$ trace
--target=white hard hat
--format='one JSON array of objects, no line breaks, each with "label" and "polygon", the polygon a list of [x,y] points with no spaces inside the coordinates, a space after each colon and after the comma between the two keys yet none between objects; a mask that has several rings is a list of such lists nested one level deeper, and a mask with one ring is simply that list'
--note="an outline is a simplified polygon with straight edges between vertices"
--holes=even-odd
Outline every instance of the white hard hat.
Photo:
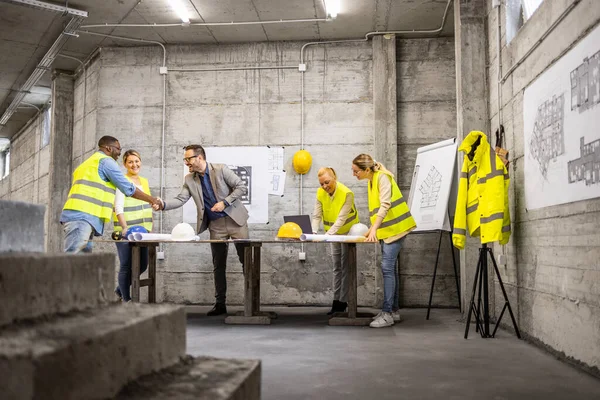
[{"label": "white hard hat", "polygon": [[363,236],[367,233],[368,229],[366,225],[361,223],[357,223],[350,228],[348,235],[353,236]]},{"label": "white hard hat", "polygon": [[190,241],[195,239],[195,234],[194,230],[190,224],[186,223],[178,223],[173,229],[171,233],[171,240],[178,241]]}]

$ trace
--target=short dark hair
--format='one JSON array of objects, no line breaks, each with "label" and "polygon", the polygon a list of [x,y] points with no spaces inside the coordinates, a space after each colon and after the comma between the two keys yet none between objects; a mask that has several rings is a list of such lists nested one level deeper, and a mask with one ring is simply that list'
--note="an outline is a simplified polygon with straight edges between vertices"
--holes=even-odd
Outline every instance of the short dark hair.
[{"label": "short dark hair", "polygon": [[98,142],[98,147],[109,146],[110,146],[117,143],[118,141],[119,140],[114,137],[110,136],[104,136],[100,138]]},{"label": "short dark hair", "polygon": [[184,150],[192,150],[194,151],[194,155],[201,155],[206,162],[206,156],[204,148],[200,145],[196,144],[192,144],[184,147]]}]

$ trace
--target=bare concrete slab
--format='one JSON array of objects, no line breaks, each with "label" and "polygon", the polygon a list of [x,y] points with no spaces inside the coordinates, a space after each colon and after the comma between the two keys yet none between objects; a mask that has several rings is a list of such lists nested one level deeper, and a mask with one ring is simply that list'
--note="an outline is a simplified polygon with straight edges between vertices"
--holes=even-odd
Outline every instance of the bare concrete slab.
[{"label": "bare concrete slab", "polygon": [[45,206],[41,205],[17,201],[0,200],[0,253],[7,252],[45,252],[44,224]]},{"label": "bare concrete slab", "polygon": [[34,253],[0,253],[0,327],[16,320],[21,320],[96,307],[107,303],[114,290],[114,254],[56,254]]},{"label": "bare concrete slab", "polygon": [[260,360],[222,359],[207,357],[188,357],[175,366],[143,378],[127,386],[115,399],[120,400],[152,400],[156,399],[201,400],[257,400],[261,398],[261,365]]},{"label": "bare concrete slab", "polygon": [[145,305],[129,303],[125,305],[116,305],[36,324],[14,324],[0,332],[0,379],[1,397],[7,399],[103,399],[115,396],[124,385],[142,376],[176,364],[185,353],[186,338],[185,312],[183,307],[168,305]]}]

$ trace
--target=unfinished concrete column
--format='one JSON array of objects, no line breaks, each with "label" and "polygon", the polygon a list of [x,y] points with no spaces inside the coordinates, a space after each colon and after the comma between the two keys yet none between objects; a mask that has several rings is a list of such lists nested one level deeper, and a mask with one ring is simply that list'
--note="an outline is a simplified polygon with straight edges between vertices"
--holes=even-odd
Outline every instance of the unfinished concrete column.
[{"label": "unfinished concrete column", "polygon": [[397,124],[396,69],[396,40],[395,35],[378,35],[373,38],[373,79],[374,143],[375,152],[374,157],[397,176]]},{"label": "unfinished concrete column", "polygon": [[[486,73],[486,35],[485,22],[486,0],[461,0],[454,2],[456,70],[457,98],[457,140],[459,145],[471,130],[488,131],[488,120]],[[481,246],[479,239],[467,239],[466,249],[460,253],[461,294],[464,313],[468,312],[469,301],[479,254],[477,249]],[[459,165],[462,165],[462,153],[459,153]],[[493,295],[489,294],[490,300],[493,299]]]},{"label": "unfinished concrete column", "polygon": [[71,185],[73,128],[74,86],[74,80],[72,75],[66,72],[54,71],[53,75],[52,92],[51,137],[49,184],[48,219],[47,252],[62,252],[63,234],[59,219]]}]

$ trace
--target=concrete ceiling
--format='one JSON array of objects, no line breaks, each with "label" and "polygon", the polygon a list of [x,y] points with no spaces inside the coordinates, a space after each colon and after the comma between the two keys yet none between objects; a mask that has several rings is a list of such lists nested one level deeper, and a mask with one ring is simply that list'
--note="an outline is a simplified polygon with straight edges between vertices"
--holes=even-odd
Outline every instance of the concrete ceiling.
[{"label": "concrete ceiling", "polygon": [[[328,21],[250,25],[146,27],[85,27],[96,24],[178,24],[182,22],[166,0],[67,0],[51,3],[89,12],[79,30],[79,37],[70,37],[59,54],[85,60],[97,47],[137,45],[136,43],[89,35],[82,31],[88,31],[158,41],[166,44],[185,43],[203,43],[218,44],[225,43],[293,40],[310,41],[363,38],[366,32],[397,30],[427,30],[439,28],[448,0],[340,0],[341,10],[336,19]],[[0,117],[4,113],[15,95],[68,23],[71,17],[61,13],[33,8],[5,0],[0,0]],[[326,18],[322,0],[180,0],[188,10],[191,23],[235,22]],[[42,108],[50,99],[51,75],[49,70],[23,99],[24,105],[15,112],[5,126],[0,126],[0,137],[11,138],[38,112],[32,105]],[[80,65],[79,61],[57,56],[51,68],[73,71]],[[454,31],[451,7],[441,36],[452,36]]]}]

